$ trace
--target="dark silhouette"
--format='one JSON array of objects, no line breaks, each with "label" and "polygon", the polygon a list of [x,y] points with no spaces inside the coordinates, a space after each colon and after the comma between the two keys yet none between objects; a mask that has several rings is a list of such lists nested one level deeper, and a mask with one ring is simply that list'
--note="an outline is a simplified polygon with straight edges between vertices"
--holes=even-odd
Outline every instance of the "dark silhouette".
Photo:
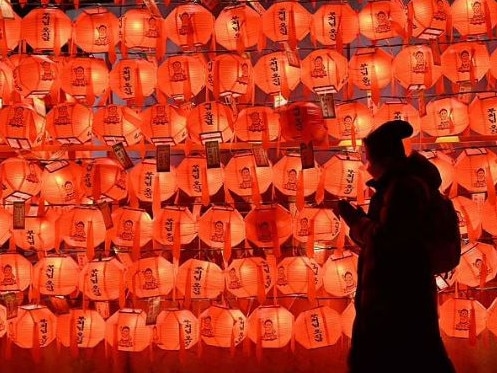
[{"label": "dark silhouette", "polygon": [[354,324],[348,363],[350,373],[375,372],[387,373],[400,372],[404,373],[425,372],[436,373],[455,372],[442,341],[438,323],[436,286],[428,253],[429,245],[423,233],[426,228],[426,217],[429,212],[431,190],[440,188],[441,178],[436,167],[416,152],[406,157],[402,139],[412,135],[413,129],[407,121],[395,120],[383,124],[368,135],[364,140],[369,172],[373,178],[367,184],[375,190],[367,213],[344,200],[338,202],[339,213],[350,228],[350,236],[360,248],[358,268],[358,281],[355,299],[356,317]]}]

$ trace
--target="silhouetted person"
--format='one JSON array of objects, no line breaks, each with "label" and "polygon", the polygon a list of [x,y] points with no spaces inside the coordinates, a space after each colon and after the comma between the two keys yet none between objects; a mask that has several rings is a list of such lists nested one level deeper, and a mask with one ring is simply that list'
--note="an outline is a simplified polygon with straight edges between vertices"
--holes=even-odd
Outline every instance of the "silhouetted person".
[{"label": "silhouetted person", "polygon": [[413,130],[409,122],[394,120],[383,124],[368,135],[364,140],[368,171],[373,178],[367,184],[375,190],[367,214],[343,200],[339,201],[338,208],[341,216],[350,227],[350,236],[360,248],[357,289],[355,299],[356,317],[354,323],[348,363],[350,373],[404,373],[425,372],[436,373],[455,372],[448,357],[440,335],[437,310],[436,285],[427,251],[428,245],[423,233],[428,212],[431,188],[439,189],[441,178],[437,168],[424,157],[415,152],[406,157],[402,139],[412,135]]}]

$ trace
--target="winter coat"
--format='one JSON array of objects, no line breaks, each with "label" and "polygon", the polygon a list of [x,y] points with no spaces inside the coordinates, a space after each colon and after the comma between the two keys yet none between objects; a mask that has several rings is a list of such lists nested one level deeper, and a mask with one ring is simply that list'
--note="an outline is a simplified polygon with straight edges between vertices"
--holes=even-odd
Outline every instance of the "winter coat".
[{"label": "winter coat", "polygon": [[429,201],[429,188],[440,188],[441,178],[436,167],[418,153],[414,153],[376,180],[372,180],[367,183],[375,190],[367,214],[350,227],[350,237],[361,247],[358,266],[358,284],[355,299],[356,317],[354,322],[349,362],[350,373],[384,373],[395,372],[402,373],[419,372],[442,373],[454,371],[441,340],[438,322],[436,288],[435,280],[430,269],[423,233]]}]

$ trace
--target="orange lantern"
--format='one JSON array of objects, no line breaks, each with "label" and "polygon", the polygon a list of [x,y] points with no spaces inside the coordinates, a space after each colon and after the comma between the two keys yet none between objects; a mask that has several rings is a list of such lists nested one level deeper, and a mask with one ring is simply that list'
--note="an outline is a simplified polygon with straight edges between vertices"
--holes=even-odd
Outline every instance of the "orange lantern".
[{"label": "orange lantern", "polygon": [[337,153],[330,158],[323,166],[325,180],[324,185],[325,190],[337,197],[356,198],[358,194],[358,191],[364,190],[366,177],[366,172],[363,168],[363,164],[359,155],[352,153]]},{"label": "orange lantern", "polygon": [[484,148],[467,148],[462,151],[457,158],[454,166],[457,183],[472,193],[480,193],[488,191],[488,185],[495,185],[497,182],[497,156],[492,152]]},{"label": "orange lantern", "polygon": [[207,78],[207,87],[213,92],[214,98],[219,99],[223,98],[229,103],[231,99],[253,93],[254,80],[252,64],[250,60],[233,53],[219,54],[209,61],[207,68],[208,73]]},{"label": "orange lantern", "polygon": [[[13,67],[8,60],[4,62],[0,61],[0,97],[4,104],[10,104],[12,100],[13,84]],[[0,42],[1,40],[1,34],[0,36]]]},{"label": "orange lantern", "polygon": [[[349,79],[355,86],[362,90],[372,91],[377,96],[379,90],[384,88],[391,82],[392,76],[392,68],[393,56],[381,48],[361,48],[353,55],[349,62]],[[368,4],[375,4],[383,1],[376,1],[373,3]]]},{"label": "orange lantern", "polygon": [[79,274],[80,270],[78,264],[69,256],[47,256],[39,260],[33,267],[33,287],[38,290],[40,294],[54,296],[61,296],[68,295],[76,291],[78,287]]},{"label": "orange lantern", "polygon": [[362,35],[373,41],[383,40],[400,36],[403,36],[407,23],[407,16],[403,6],[400,3],[392,2],[388,0],[380,0],[367,3],[360,11],[358,14],[359,24],[359,30]]},{"label": "orange lantern", "polygon": [[489,93],[485,94],[477,94],[468,107],[468,113],[471,120],[469,124],[470,129],[481,135],[488,135],[492,136],[497,134],[497,95],[494,93]]},{"label": "orange lantern", "polygon": [[339,255],[331,255],[327,260],[323,266],[323,284],[326,291],[333,296],[342,297],[350,297],[354,296],[357,286],[358,275],[357,270],[358,260],[357,255],[349,251],[345,251]]},{"label": "orange lantern", "polygon": [[262,106],[249,106],[251,107],[244,108],[239,112],[234,123],[234,132],[236,137],[242,141],[247,142],[255,142],[274,141],[279,137],[280,131],[279,114],[271,108]]},{"label": "orange lantern", "polygon": [[164,23],[164,29],[169,39],[175,44],[184,50],[192,50],[195,46],[205,45],[211,37],[214,29],[214,17],[206,8],[199,4],[195,3],[177,5],[167,16]]},{"label": "orange lantern", "polygon": [[62,103],[54,106],[48,113],[46,117],[47,125],[47,129],[51,136],[57,141],[62,144],[83,144],[89,141],[92,136],[92,129],[93,111],[88,107],[78,103]]},{"label": "orange lantern", "polygon": [[[154,198],[160,198],[160,202],[168,199],[176,193],[178,187],[176,181],[176,170],[172,166],[169,172],[157,172],[156,159],[145,159],[133,167],[130,172],[130,181],[134,192],[140,201],[148,202],[152,202]],[[154,192],[155,188],[159,188],[158,193]]]},{"label": "orange lantern", "polygon": [[408,3],[409,15],[412,15],[412,36],[423,39],[435,39],[445,33],[447,28],[447,23],[451,16],[451,10],[449,2],[446,0],[413,0]]},{"label": "orange lantern", "polygon": [[245,222],[242,216],[238,210],[229,207],[213,206],[198,219],[199,229],[199,237],[204,243],[213,248],[224,248],[226,244],[233,247],[241,243],[245,238]]},{"label": "orange lantern", "polygon": [[319,348],[329,346],[336,344],[342,333],[341,326],[340,314],[336,311],[327,306],[321,306],[299,313],[296,319],[294,327],[295,333],[295,338],[297,342],[307,349]]},{"label": "orange lantern", "polygon": [[226,289],[236,297],[239,298],[246,298],[260,296],[262,291],[266,295],[270,289],[274,284],[272,273],[269,263],[264,259],[260,257],[247,257],[240,259],[233,259],[229,266],[225,269]]},{"label": "orange lantern", "polygon": [[305,243],[310,239],[312,239],[316,242],[321,241],[331,241],[338,236],[340,229],[340,219],[335,215],[331,209],[323,208],[304,207],[295,217],[293,225],[293,236],[297,241]]},{"label": "orange lantern", "polygon": [[349,339],[352,338],[352,333],[353,325],[355,318],[356,314],[355,305],[353,301],[351,301],[342,312],[341,317],[342,330],[343,334],[349,338]]},{"label": "orange lantern", "polygon": [[323,116],[322,108],[314,103],[301,101],[303,102],[295,102],[284,107],[280,111],[280,121],[282,137],[287,141],[312,142],[317,145],[326,145],[328,138],[328,129]]},{"label": "orange lantern", "polygon": [[427,114],[421,118],[421,130],[431,136],[447,136],[456,135],[461,133],[469,126],[468,106],[464,103],[453,97],[447,97],[430,101],[426,106],[426,110]]},{"label": "orange lantern", "polygon": [[476,287],[482,286],[496,277],[497,273],[497,252],[494,246],[492,245],[479,242],[473,242],[464,246],[461,251],[462,251],[460,263],[457,269],[457,281],[467,286]]},{"label": "orange lantern", "polygon": [[206,101],[208,102],[203,102],[193,108],[188,115],[187,120],[187,127],[190,139],[199,144],[204,142],[216,140],[220,142],[226,142],[231,141],[234,135],[233,130],[233,124],[234,120],[231,108],[216,101]]},{"label": "orange lantern", "polygon": [[154,93],[157,82],[157,67],[155,63],[144,59],[122,59],[115,64],[110,72],[109,79],[109,84],[112,91],[119,97],[124,100],[135,100],[138,105],[143,102],[143,98]]},{"label": "orange lantern", "polygon": [[5,209],[4,208],[0,208],[0,246],[7,242],[11,237],[11,233],[13,224],[13,218],[11,214]]},{"label": "orange lantern", "polygon": [[46,217],[26,216],[25,221],[25,229],[17,229],[13,231],[13,235],[15,242],[15,244],[23,250],[28,251],[49,251],[55,248],[56,244],[55,229],[56,229],[54,221],[45,216]]},{"label": "orange lantern", "polygon": [[[179,240],[180,244],[188,244],[198,235],[198,229],[196,219],[187,207],[177,206],[167,206],[160,210],[157,216],[154,216],[153,223],[153,239],[164,245],[170,246],[174,245],[175,241]],[[174,237],[176,232],[178,233],[178,237]]]},{"label": "orange lantern", "polygon": [[94,101],[95,96],[101,96],[108,89],[109,83],[109,71],[103,59],[95,58],[77,57],[73,57],[63,61],[60,71],[60,82],[62,90],[69,94],[82,103],[90,104],[91,105]]},{"label": "orange lantern", "polygon": [[497,22],[497,4],[491,0],[455,0],[451,6],[452,22],[453,26],[459,33],[462,37],[475,36],[479,36],[485,34],[490,34]]},{"label": "orange lantern", "polygon": [[119,201],[125,198],[128,193],[128,173],[121,165],[118,161],[111,158],[100,158],[83,162],[83,172],[82,179],[83,189],[86,196],[93,198],[94,201]]},{"label": "orange lantern", "polygon": [[19,347],[24,348],[46,347],[56,338],[57,322],[57,318],[46,306],[31,304],[28,305],[20,306],[18,312],[18,316],[13,320],[12,329],[9,334],[9,338]]},{"label": "orange lantern", "polygon": [[105,321],[99,313],[95,310],[85,309],[87,310],[75,309],[71,309],[69,313],[58,316],[57,323],[57,338],[63,346],[68,347],[75,345],[79,348],[94,348],[105,338]]},{"label": "orange lantern", "polygon": [[179,266],[176,281],[176,289],[187,298],[200,300],[201,299],[216,299],[224,289],[224,283],[225,283],[223,270],[216,264],[211,262],[195,259],[189,259]]},{"label": "orange lantern", "polygon": [[316,11],[311,16],[310,32],[312,40],[316,40],[323,45],[329,47],[336,46],[341,43],[346,44],[351,43],[359,35],[359,24],[357,12],[347,3],[325,3]]},{"label": "orange lantern", "polygon": [[222,167],[216,168],[207,168],[207,162],[205,156],[196,154],[198,155],[188,155],[182,159],[176,170],[177,176],[177,183],[181,190],[191,197],[202,197],[204,193],[211,197],[218,192],[224,182],[224,170]]},{"label": "orange lantern", "polygon": [[134,209],[127,207],[120,207],[112,212],[112,218],[115,230],[112,235],[112,240],[115,245],[127,247],[132,246],[136,243],[141,247],[145,246],[152,238],[152,229],[153,225],[151,217],[145,210],[139,209]]},{"label": "orange lantern", "polygon": [[[308,295],[313,286],[316,291],[323,286],[323,272],[321,267],[314,259],[304,256],[296,256],[294,257],[285,257],[277,264],[277,271],[276,286],[281,293],[285,295],[294,295],[301,294]],[[310,283],[311,280],[315,283]]]},{"label": "orange lantern", "polygon": [[342,89],[348,79],[348,60],[341,54],[337,51],[329,49],[317,49],[308,54],[302,61],[301,78],[303,84],[309,89],[319,94],[326,93],[336,93]]},{"label": "orange lantern", "polygon": [[159,348],[166,350],[180,350],[183,348],[186,350],[197,344],[199,337],[199,325],[198,320],[191,311],[183,309],[184,310],[171,309],[171,310],[162,310],[157,317],[156,324],[157,335],[155,335],[153,330],[153,342],[155,342]]},{"label": "orange lantern", "polygon": [[146,139],[155,145],[175,145],[184,141],[188,134],[186,127],[186,116],[175,107],[171,105],[159,103],[149,107],[142,111],[141,113],[143,121],[141,128]]},{"label": "orange lantern", "polygon": [[128,107],[112,104],[100,108],[94,113],[93,130],[96,135],[107,145],[113,145],[121,142],[125,146],[137,144],[141,141],[142,137],[141,129],[142,119],[135,111]]},{"label": "orange lantern", "polygon": [[179,102],[185,101],[189,101],[201,91],[205,87],[207,74],[207,67],[203,55],[180,55],[167,58],[159,67],[157,74],[157,83],[158,89],[166,95]]},{"label": "orange lantern", "polygon": [[440,188],[441,191],[445,191],[451,185],[455,178],[454,161],[451,157],[439,151],[420,151],[419,153],[428,159],[430,162],[436,166],[440,174],[442,181]]},{"label": "orange lantern", "polygon": [[412,90],[422,90],[431,88],[442,75],[442,66],[434,63],[433,51],[430,47],[423,45],[412,45],[403,47],[400,51],[394,58],[392,65],[393,70],[393,74],[396,79],[405,89]]},{"label": "orange lantern", "polygon": [[134,8],[127,10],[119,19],[121,42],[123,47],[130,49],[147,50],[154,49],[163,50],[166,41],[164,33],[163,24],[164,22],[162,17],[158,17],[153,14],[146,8]]},{"label": "orange lantern", "polygon": [[454,83],[468,82],[474,84],[482,79],[489,70],[490,66],[490,58],[488,50],[484,43],[476,42],[457,42],[449,45],[445,51],[441,54],[441,63],[444,67],[442,71],[447,78]]},{"label": "orange lantern", "polygon": [[0,179],[2,187],[2,192],[1,196],[5,202],[11,202],[20,200],[25,201],[38,194],[41,189],[41,181],[42,169],[36,161],[31,161],[18,157],[13,157],[6,159],[0,163]]},{"label": "orange lantern", "polygon": [[276,4],[272,4],[261,16],[262,26],[263,33],[271,40],[275,42],[288,43],[289,47],[293,49],[297,46],[297,41],[301,41],[308,33],[311,20],[311,15],[302,5],[297,2],[287,1],[281,1]]},{"label": "orange lantern", "polygon": [[14,12],[12,12],[12,17],[6,17],[2,15],[2,25],[0,25],[0,54],[4,56],[6,55],[8,51],[11,51],[17,47],[21,38],[21,25],[22,21],[21,17]]},{"label": "orange lantern", "polygon": [[127,286],[134,295],[140,298],[163,296],[167,295],[173,288],[174,276],[173,265],[162,256],[154,256],[152,257],[142,258],[134,262],[126,272],[128,286]]},{"label": "orange lantern", "polygon": [[230,309],[226,307],[213,305],[202,312],[199,317],[200,323],[200,334],[203,342],[209,345],[219,347],[235,347],[242,342],[247,335],[248,328],[246,316],[239,309]]},{"label": "orange lantern", "polygon": [[106,301],[118,299],[124,291],[125,279],[125,266],[114,257],[108,257],[91,261],[85,264],[81,270],[79,278],[79,288],[88,299],[95,301]]},{"label": "orange lantern", "polygon": [[0,255],[0,292],[19,291],[23,291],[31,285],[32,279],[32,263],[22,255],[17,253],[4,253]]},{"label": "orange lantern", "polygon": [[296,197],[299,192],[299,187],[301,187],[304,196],[308,196],[316,191],[321,175],[321,171],[317,163],[314,161],[314,167],[303,169],[301,155],[297,153],[289,152],[278,160],[273,167],[274,177],[274,185],[283,195]]},{"label": "orange lantern", "polygon": [[387,101],[380,106],[373,116],[373,128],[376,128],[382,124],[388,121],[393,120],[403,120],[407,121],[412,125],[413,129],[413,133],[411,137],[415,136],[419,133],[421,122],[419,111],[412,105],[406,102],[398,101]]},{"label": "orange lantern", "polygon": [[67,43],[71,36],[72,30],[72,23],[70,18],[65,12],[57,8],[44,7],[31,10],[22,20],[22,24],[21,37],[36,51],[54,51],[57,56],[60,52],[61,47]]},{"label": "orange lantern", "polygon": [[84,7],[74,21],[73,30],[73,38],[76,45],[86,52],[91,53],[112,53],[116,45],[119,41],[119,19],[108,9],[104,7]]},{"label": "orange lantern", "polygon": [[13,61],[14,65],[13,74],[14,90],[23,97],[31,98],[34,97],[43,98],[51,91],[55,83],[58,79],[58,68],[56,63],[45,55],[21,55],[16,63]]},{"label": "orange lantern", "polygon": [[488,308],[487,311],[487,327],[491,333],[492,332],[494,335],[497,335],[497,301],[495,298],[494,300]]},{"label": "orange lantern", "polygon": [[253,8],[245,4],[236,5],[224,7],[220,12],[215,21],[214,27],[216,42],[228,50],[241,52],[248,48],[255,46],[259,40],[260,36],[261,16]]},{"label": "orange lantern", "polygon": [[42,186],[41,191],[41,196],[50,204],[59,204],[64,205],[77,203],[81,196],[81,192],[82,168],[74,162],[64,161],[53,161],[45,166],[41,179]]},{"label": "orange lantern", "polygon": [[149,346],[152,340],[152,331],[151,327],[147,325],[147,315],[143,310],[137,309],[123,308],[112,315],[106,322],[105,339],[108,344],[120,351],[124,351],[137,352],[142,351]]},{"label": "orange lantern", "polygon": [[373,128],[373,117],[368,107],[364,104],[355,100],[354,102],[347,102],[336,106],[336,117],[333,119],[327,119],[328,133],[334,138],[342,140],[352,140],[364,138]]},{"label": "orange lantern", "polygon": [[225,177],[224,181],[227,188],[238,195],[244,197],[254,196],[254,192],[258,194],[266,192],[273,180],[273,169],[269,166],[258,166],[256,163],[255,157],[252,152],[246,152],[242,153],[236,153],[229,161],[225,168]]},{"label": "orange lantern", "polygon": [[255,309],[248,318],[249,327],[248,328],[248,337],[255,343],[263,348],[280,348],[286,346],[292,338],[294,327],[294,317],[292,313],[282,306],[276,305],[271,306],[260,306]]},{"label": "orange lantern", "polygon": [[497,50],[495,50],[491,53],[490,58],[490,75],[495,79],[497,79]]},{"label": "orange lantern", "polygon": [[45,129],[46,125],[45,118],[34,109],[31,105],[22,103],[17,103],[10,106],[6,106],[0,109],[0,133],[2,138],[7,142],[10,147],[17,149],[30,149],[40,146],[44,140],[45,136]]},{"label": "orange lantern", "polygon": [[256,207],[249,211],[245,217],[246,237],[252,243],[261,248],[268,248],[283,244],[292,234],[292,214],[280,204],[274,204],[272,205],[264,205]]},{"label": "orange lantern", "polygon": [[[486,201],[483,205],[483,211],[481,212],[478,204],[473,200],[463,196],[457,196],[450,199],[452,200],[457,215],[460,233],[463,240],[468,240],[466,239],[474,240],[478,239],[481,234],[482,222],[482,216],[485,216],[486,225],[487,224],[494,227],[497,225],[497,213],[495,212],[495,208],[487,210],[491,205]],[[494,232],[495,228],[493,228]]]},{"label": "orange lantern", "polygon": [[486,328],[487,316],[487,311],[483,305],[476,300],[457,298],[449,298],[439,307],[439,317],[440,329],[450,337],[465,338],[470,338],[471,333],[476,337]]},{"label": "orange lantern", "polygon": [[[95,248],[105,241],[107,231],[102,213],[97,207],[91,206],[77,206],[65,212],[63,212],[57,223],[59,227],[61,236],[65,243],[71,247],[87,248],[89,243],[93,243],[93,248]],[[92,228],[90,232],[90,223]]]}]

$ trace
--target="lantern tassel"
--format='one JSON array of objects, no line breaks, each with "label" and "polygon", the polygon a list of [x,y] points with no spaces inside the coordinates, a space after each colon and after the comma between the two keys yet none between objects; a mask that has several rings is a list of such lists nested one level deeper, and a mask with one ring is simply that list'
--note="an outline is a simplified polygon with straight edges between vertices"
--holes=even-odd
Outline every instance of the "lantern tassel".
[{"label": "lantern tassel", "polygon": [[314,250],[315,238],[315,232],[314,234],[315,228],[314,226],[315,222],[313,217],[309,222],[309,228],[306,245],[306,251],[307,257],[312,258],[314,258],[314,254],[315,254]]},{"label": "lantern tassel", "polygon": [[487,281],[487,277],[488,271],[487,261],[486,254],[483,253],[482,256],[482,262],[479,275],[480,285],[480,290],[482,290],[484,288]]},{"label": "lantern tassel", "polygon": [[152,206],[153,217],[156,218],[159,216],[161,208],[161,203],[160,184],[159,175],[160,174],[156,173],[154,179],[153,189]]},{"label": "lantern tassel", "polygon": [[182,323],[178,320],[179,340],[179,360],[182,365],[186,362],[186,357],[185,340],[184,331]]},{"label": "lantern tassel", "polygon": [[255,205],[256,207],[260,207],[262,200],[261,202],[261,197],[258,180],[257,173],[254,166],[252,170],[252,176],[253,174],[252,181],[252,201]]},{"label": "lantern tassel", "polygon": [[191,268],[188,268],[185,284],[185,288],[184,301],[183,308],[188,309],[190,309],[191,303],[191,290],[192,282],[191,275],[192,277]]},{"label": "lantern tassel", "polygon": [[259,319],[259,325],[257,325],[257,334],[256,353],[256,358],[259,363],[262,361],[262,352],[263,354],[262,347],[262,331],[261,329],[263,325],[263,320],[261,319]]},{"label": "lantern tassel", "polygon": [[102,193],[101,188],[101,171],[99,166],[94,164],[93,169],[91,186],[92,188],[92,195],[94,203],[97,203]]},{"label": "lantern tassel", "polygon": [[326,172],[326,168],[322,168],[322,170],[320,176],[315,194],[315,200],[318,205],[322,203],[323,203],[324,199],[325,191],[325,187]]},{"label": "lantern tassel", "polygon": [[233,327],[231,331],[230,346],[230,356],[233,357],[235,356],[236,347],[235,344],[235,332]]},{"label": "lantern tassel", "polygon": [[203,168],[202,170],[201,168],[202,188],[201,193],[202,205],[207,207],[210,203],[210,197],[208,183],[207,173],[207,169]]},{"label": "lantern tassel", "polygon": [[135,228],[133,238],[132,255],[131,255],[133,260],[135,261],[140,259],[141,239],[141,221],[137,220],[135,224]]},{"label": "lantern tassel", "polygon": [[231,233],[231,223],[229,220],[227,223],[226,221],[226,226],[224,239],[223,250],[224,262],[228,263],[230,259],[232,254]]},{"label": "lantern tassel", "polygon": [[364,176],[362,170],[358,170],[357,177],[356,185],[357,193],[357,204],[360,206],[364,204],[365,197],[364,194],[364,179],[363,181]]},{"label": "lantern tassel", "polygon": [[257,298],[258,302],[262,305],[265,303],[266,297],[265,287],[264,274],[262,266],[257,266]]},{"label": "lantern tassel", "polygon": [[307,271],[308,289],[307,293],[308,300],[312,306],[315,306],[316,298],[316,288],[314,272],[313,272],[312,268],[308,267],[307,266]]},{"label": "lantern tassel", "polygon": [[32,355],[34,362],[39,363],[41,359],[40,343],[39,332],[39,324],[38,322],[34,322],[33,326],[33,330],[32,345],[33,343],[32,351]]},{"label": "lantern tassel", "polygon": [[7,43],[7,39],[5,36],[6,27],[5,26],[5,20],[2,14],[0,14],[0,31],[2,36],[0,40],[0,53],[3,58],[7,57],[8,49]]},{"label": "lantern tassel", "polygon": [[469,336],[469,343],[471,346],[475,346],[477,341],[476,336],[477,338],[476,331],[476,317],[474,305],[474,301],[471,301],[470,317]]},{"label": "lantern tassel", "polygon": [[274,217],[271,221],[271,225],[272,229],[271,229],[273,244],[273,250],[274,254],[278,259],[281,255],[281,251],[279,239],[278,234],[278,230],[276,222],[276,217]]},{"label": "lantern tassel", "polygon": [[339,233],[337,239],[336,245],[338,250],[341,251],[343,251],[345,243],[345,224],[342,218],[340,218],[340,226]]},{"label": "lantern tassel", "polygon": [[173,259],[179,261],[180,257],[181,243],[181,226],[179,220],[178,222],[179,216],[175,221],[174,225],[173,242],[172,249],[172,253]]},{"label": "lantern tassel", "polygon": [[77,358],[79,356],[79,352],[77,340],[76,329],[76,320],[74,316],[74,312],[71,312],[70,321],[70,328],[69,332],[70,342],[70,351],[71,355],[73,358]]},{"label": "lantern tassel", "polygon": [[300,211],[304,208],[305,204],[304,186],[304,171],[305,170],[301,169],[297,180],[296,199],[296,206],[298,210],[299,211]]},{"label": "lantern tassel", "polygon": [[119,306],[120,308],[124,308],[126,304],[126,289],[125,280],[123,279],[121,279],[119,283]]},{"label": "lantern tassel", "polygon": [[94,243],[94,236],[93,223],[91,220],[87,222],[88,229],[87,227],[87,238],[86,243],[87,241],[86,253],[88,260],[89,261],[93,260],[94,256],[95,256]]}]

